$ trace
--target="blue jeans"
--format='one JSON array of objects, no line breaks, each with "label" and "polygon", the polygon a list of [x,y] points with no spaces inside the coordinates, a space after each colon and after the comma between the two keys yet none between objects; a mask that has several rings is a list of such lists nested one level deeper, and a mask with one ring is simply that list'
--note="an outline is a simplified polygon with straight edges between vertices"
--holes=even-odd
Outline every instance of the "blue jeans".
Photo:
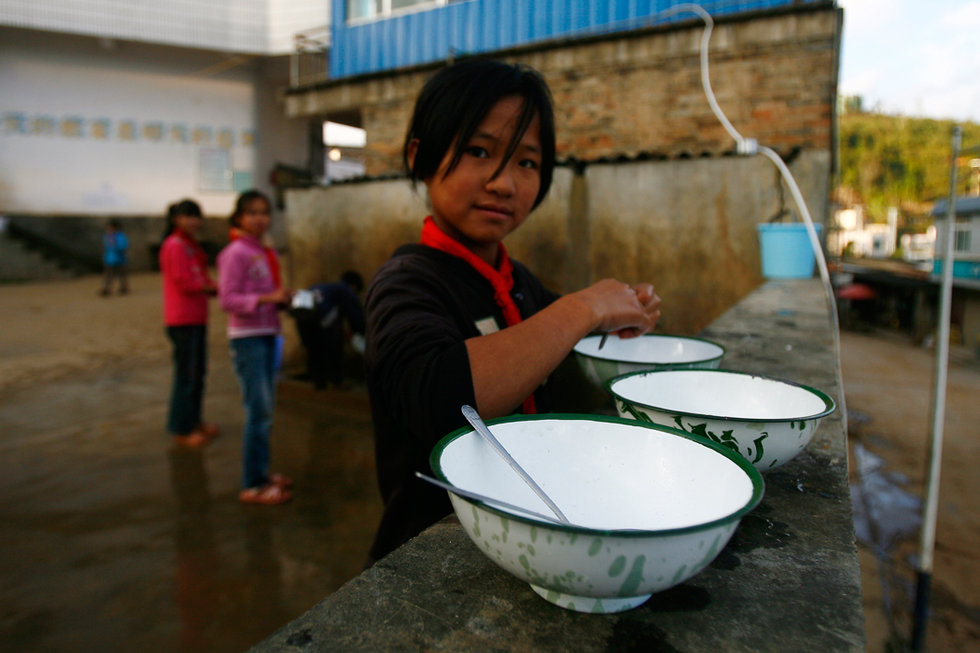
[{"label": "blue jeans", "polygon": [[173,345],[174,374],[167,423],[167,428],[172,434],[187,435],[201,424],[201,411],[207,364],[207,327],[203,325],[166,326],[167,333]]},{"label": "blue jeans", "polygon": [[232,357],[242,393],[246,415],[243,438],[242,477],[242,488],[258,487],[268,482],[269,442],[275,398],[276,354],[276,335],[239,338],[230,340]]}]

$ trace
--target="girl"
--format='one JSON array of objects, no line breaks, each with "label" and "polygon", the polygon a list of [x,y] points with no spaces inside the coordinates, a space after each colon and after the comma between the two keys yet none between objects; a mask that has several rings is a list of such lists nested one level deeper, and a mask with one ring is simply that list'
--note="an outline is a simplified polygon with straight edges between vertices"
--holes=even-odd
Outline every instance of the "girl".
[{"label": "girl", "polygon": [[159,261],[163,285],[163,312],[167,334],[173,345],[174,375],[167,424],[178,446],[201,449],[220,433],[216,426],[203,423],[201,416],[207,361],[207,341],[208,299],[216,294],[217,287],[208,272],[206,255],[195,239],[204,221],[199,205],[192,200],[186,199],[169,207],[168,222],[171,230],[163,242],[159,254]]},{"label": "girl", "polygon": [[271,224],[271,204],[265,195],[254,189],[240,195],[230,220],[232,227],[232,240],[220,253],[217,260],[219,276],[218,294],[221,307],[228,313],[228,331],[232,356],[242,392],[246,416],[243,439],[242,484],[239,499],[242,503],[271,505],[284,503],[292,499],[290,478],[277,474],[269,475],[269,436],[274,408],[277,340],[280,329],[278,310],[289,303],[292,293],[281,285],[278,260],[274,251],[262,245],[262,239]]},{"label": "girl", "polygon": [[459,410],[462,404],[475,405],[485,419],[516,412],[547,412],[552,404],[545,381],[581,338],[593,331],[616,331],[623,337],[634,337],[652,330],[660,315],[660,300],[649,283],[632,286],[609,278],[563,298],[545,289],[527,268],[509,258],[502,240],[521,225],[548,193],[555,162],[554,119],[549,89],[537,72],[524,67],[476,59],[460,62],[440,71],[421,89],[404,143],[403,158],[410,180],[426,185],[431,212],[422,225],[421,243],[402,246],[378,271],[366,296],[367,336],[366,365],[374,425],[378,478],[385,509],[368,562],[378,559],[452,511],[446,493],[415,478],[415,471],[429,472],[428,456],[437,440],[466,423]]}]

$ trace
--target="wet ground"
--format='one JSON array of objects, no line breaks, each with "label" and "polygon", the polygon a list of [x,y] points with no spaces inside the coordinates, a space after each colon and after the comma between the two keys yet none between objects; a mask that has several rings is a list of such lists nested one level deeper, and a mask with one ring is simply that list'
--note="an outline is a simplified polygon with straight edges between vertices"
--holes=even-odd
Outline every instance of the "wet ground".
[{"label": "wet ground", "polygon": [[[18,376],[20,383],[0,389],[0,521],[3,525],[0,554],[0,651],[243,651],[310,607],[361,571],[380,511],[366,398],[363,390],[314,392],[310,385],[287,380],[280,384],[273,439],[273,468],[295,478],[297,496],[288,506],[241,506],[236,500],[239,481],[242,409],[223,334],[213,334],[206,404],[207,418],[223,427],[224,434],[204,451],[175,451],[163,429],[170,379],[167,343],[159,319],[157,280],[137,278],[131,295],[101,300],[82,282],[68,282],[69,295],[61,297],[65,284],[42,284],[23,299],[35,317],[22,333],[8,320],[8,330],[0,338],[0,377]],[[86,371],[69,353],[57,362],[66,375],[51,370],[44,332],[53,329],[90,333],[93,325],[99,336],[76,343],[93,370]],[[143,337],[152,351],[134,352],[131,357],[113,355],[113,348],[155,310],[155,325]],[[0,299],[9,311],[22,295],[19,289],[0,286]],[[25,359],[35,357],[41,382],[31,383]],[[65,315],[77,301],[80,315],[71,321]],[[30,348],[22,341],[34,332],[38,343]],[[86,322],[81,315],[94,310],[96,322]],[[100,312],[118,313],[113,323]]]},{"label": "wet ground", "polygon": [[[202,452],[175,451],[163,429],[170,378],[169,348],[160,321],[158,276],[135,276],[129,296],[96,298],[97,278],[0,288],[0,524],[0,651],[243,651],[302,613],[360,571],[381,509],[374,478],[369,416],[364,390],[314,392],[310,385],[286,379],[280,385],[273,439],[273,468],[296,479],[296,499],[285,507],[243,506],[237,502],[242,415],[237,385],[230,366],[221,316],[214,313],[205,415],[224,429],[224,435]],[[898,650],[908,632],[916,534],[916,496],[920,496],[927,445],[931,355],[900,336],[844,332],[843,339],[845,388],[852,415],[852,463],[860,543],[869,651]],[[980,365],[961,359],[950,372],[949,418],[934,581],[934,613],[928,634],[928,651],[976,650],[980,642],[977,535],[977,435]]]},{"label": "wet ground", "polygon": [[[842,332],[842,366],[849,417],[850,472],[856,536],[858,540],[869,651],[906,651],[911,638],[916,575],[919,570],[920,534],[932,430],[931,421],[935,351],[914,346],[904,334],[878,331]],[[974,544],[980,534],[980,477],[975,473],[980,451],[977,426],[980,422],[980,359],[973,350],[953,346],[950,355],[938,513],[925,651],[980,651],[980,552]]]}]

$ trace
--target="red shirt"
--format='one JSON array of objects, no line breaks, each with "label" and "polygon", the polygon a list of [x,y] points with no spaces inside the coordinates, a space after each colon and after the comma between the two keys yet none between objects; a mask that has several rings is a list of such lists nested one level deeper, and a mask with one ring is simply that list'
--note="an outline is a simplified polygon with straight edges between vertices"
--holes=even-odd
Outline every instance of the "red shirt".
[{"label": "red shirt", "polygon": [[159,261],[163,282],[163,309],[164,321],[167,326],[198,325],[208,324],[208,288],[214,287],[207,268],[207,255],[195,241],[179,229],[175,229],[163,242],[159,255]]}]

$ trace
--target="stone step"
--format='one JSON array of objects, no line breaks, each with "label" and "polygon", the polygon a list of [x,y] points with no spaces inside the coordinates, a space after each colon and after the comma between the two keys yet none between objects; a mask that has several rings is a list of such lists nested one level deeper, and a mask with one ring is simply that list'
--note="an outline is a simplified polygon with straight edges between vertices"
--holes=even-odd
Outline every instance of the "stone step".
[{"label": "stone step", "polygon": [[5,231],[0,231],[0,282],[13,282],[34,281],[75,278],[80,274],[70,267],[48,258],[38,251],[31,248],[22,242],[13,238]]}]

